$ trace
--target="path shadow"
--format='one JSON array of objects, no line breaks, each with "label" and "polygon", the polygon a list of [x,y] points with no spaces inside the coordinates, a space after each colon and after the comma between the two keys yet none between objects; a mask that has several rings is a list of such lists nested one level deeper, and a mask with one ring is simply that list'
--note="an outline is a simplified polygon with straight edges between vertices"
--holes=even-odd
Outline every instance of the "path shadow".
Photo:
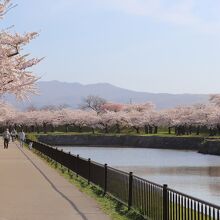
[{"label": "path shadow", "polygon": [[68,202],[72,207],[73,208],[75,209],[82,218],[84,220],[88,220],[88,219],[80,210],[73,201],[72,201],[56,187],[53,183],[46,175],[31,159],[17,144],[16,142],[17,149],[18,148],[31,163],[40,173],[44,178],[58,194]]}]

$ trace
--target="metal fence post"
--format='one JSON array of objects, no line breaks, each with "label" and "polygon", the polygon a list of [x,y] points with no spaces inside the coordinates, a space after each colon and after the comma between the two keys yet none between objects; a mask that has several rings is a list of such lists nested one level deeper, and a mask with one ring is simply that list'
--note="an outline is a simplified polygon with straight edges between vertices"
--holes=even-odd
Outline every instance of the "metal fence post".
[{"label": "metal fence post", "polygon": [[129,175],[129,185],[128,200],[128,207],[129,211],[132,205],[132,196],[133,192],[132,194],[133,186],[133,172],[130,172]]},{"label": "metal fence post", "polygon": [[163,187],[163,220],[168,220],[168,192],[167,188],[168,188],[167,184],[164,184]]},{"label": "metal fence post", "polygon": [[104,166],[104,187],[103,196],[106,194],[107,190],[107,171],[108,167],[106,163]]},{"label": "metal fence post", "polygon": [[76,164],[76,177],[78,177],[78,173],[79,167],[78,169],[79,163],[79,155],[77,153]]},{"label": "metal fence post", "polygon": [[89,157],[88,162],[88,184],[90,184],[91,174],[91,160]]},{"label": "metal fence post", "polygon": [[[70,170],[68,166],[68,174],[70,174]],[[69,152],[68,154],[71,155],[71,152]],[[69,166],[69,165],[68,165]]]},{"label": "metal fence post", "polygon": [[57,168],[57,160],[56,161],[57,158],[57,154],[58,148],[56,146],[55,151],[56,149],[56,155],[55,153],[56,157],[55,156],[56,159],[54,159],[55,164],[55,168]]},{"label": "metal fence post", "polygon": [[[60,162],[61,168],[62,170],[63,166],[62,161]],[[61,152],[63,152],[63,149],[61,149]],[[63,170],[62,171],[63,173]]]}]

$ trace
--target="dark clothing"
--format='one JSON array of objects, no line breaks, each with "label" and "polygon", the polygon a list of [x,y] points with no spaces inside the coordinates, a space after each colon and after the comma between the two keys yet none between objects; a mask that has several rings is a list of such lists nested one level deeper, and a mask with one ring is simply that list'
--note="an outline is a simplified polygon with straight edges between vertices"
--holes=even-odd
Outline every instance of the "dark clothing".
[{"label": "dark clothing", "polygon": [[8,149],[8,147],[9,139],[5,138],[4,139],[4,149]]},{"label": "dark clothing", "polygon": [[16,135],[11,135],[12,141],[13,143],[15,139],[16,141]]}]

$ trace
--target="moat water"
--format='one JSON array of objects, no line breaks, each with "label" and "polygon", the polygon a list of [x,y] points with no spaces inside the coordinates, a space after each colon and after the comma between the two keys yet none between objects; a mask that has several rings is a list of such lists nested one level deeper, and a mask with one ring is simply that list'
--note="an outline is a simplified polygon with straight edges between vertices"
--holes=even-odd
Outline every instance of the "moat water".
[{"label": "moat water", "polygon": [[129,172],[132,171],[136,175],[151,181],[161,184],[168,184],[169,187],[212,203],[220,205],[220,156],[204,155],[194,151],[174,150],[147,149],[133,148],[122,148],[88,147],[60,147],[65,151],[74,154],[78,154],[82,157],[87,158],[91,158],[92,160],[103,164],[106,163],[110,166]]}]

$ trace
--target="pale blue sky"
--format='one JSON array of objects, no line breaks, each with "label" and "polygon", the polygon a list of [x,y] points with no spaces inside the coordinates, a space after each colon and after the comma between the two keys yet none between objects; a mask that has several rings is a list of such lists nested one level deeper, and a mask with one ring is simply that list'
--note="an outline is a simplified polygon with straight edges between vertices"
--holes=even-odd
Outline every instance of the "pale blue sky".
[{"label": "pale blue sky", "polygon": [[179,93],[220,93],[220,0],[209,1],[205,0],[37,0],[13,0],[19,5],[8,13],[5,20],[1,23],[1,27],[15,26],[14,30],[21,32],[28,31],[40,31],[40,35],[27,49],[33,54],[39,57],[45,56],[45,60],[34,70],[45,80],[55,80],[74,82],[79,82],[84,84],[102,82],[107,82],[122,87],[139,91]]}]

